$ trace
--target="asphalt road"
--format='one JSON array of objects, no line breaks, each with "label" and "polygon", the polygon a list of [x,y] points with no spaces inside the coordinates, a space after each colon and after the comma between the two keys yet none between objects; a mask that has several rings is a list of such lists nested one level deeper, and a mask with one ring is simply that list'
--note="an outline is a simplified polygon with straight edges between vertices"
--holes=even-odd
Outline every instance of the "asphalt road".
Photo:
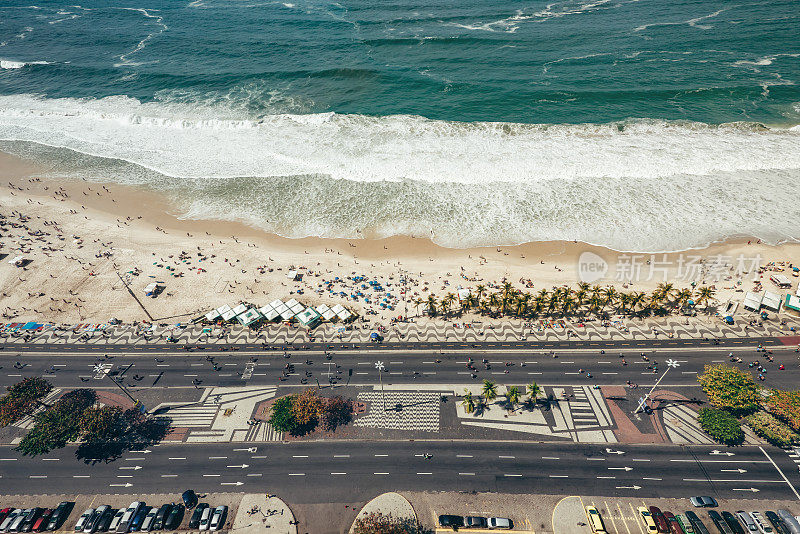
[{"label": "asphalt road", "polygon": [[241,444],[163,445],[128,453],[115,462],[88,465],[75,459],[73,447],[35,458],[22,457],[9,447],[0,447],[0,476],[6,492],[22,494],[74,493],[79,486],[81,493],[122,493],[179,492],[190,487],[200,492],[219,491],[273,492],[294,503],[328,503],[335,494],[346,490],[350,499],[367,499],[379,493],[394,490],[429,490],[596,495],[643,497],[679,497],[700,494],[723,498],[800,499],[791,483],[798,483],[797,470],[783,451],[770,447],[642,446],[614,445],[611,449],[601,445],[504,442],[348,442],[327,441],[302,443]]},{"label": "asphalt road", "polygon": [[[794,387],[800,380],[798,354],[788,347],[774,347],[773,362],[768,362],[764,353],[757,352],[754,344],[728,347],[663,348],[644,351],[648,360],[642,359],[642,349],[629,347],[613,350],[516,350],[410,351],[406,350],[354,351],[331,351],[328,355],[313,351],[267,351],[243,352],[180,351],[176,353],[129,352],[126,347],[113,346],[105,354],[0,351],[0,387],[12,384],[27,376],[44,376],[58,387],[115,387],[108,378],[121,380],[127,386],[132,388],[257,385],[327,385],[332,379],[336,384],[373,385],[382,378],[385,384],[455,384],[480,383],[484,378],[501,383],[581,384],[624,385],[629,382],[643,386],[653,384],[665,370],[667,359],[679,363],[661,383],[666,386],[696,386],[696,377],[708,363],[730,363],[730,352],[744,361],[735,364],[747,370],[750,361],[759,360],[767,369],[765,384],[774,387]],[[375,363],[383,361],[384,371],[380,378]],[[103,371],[94,371],[99,364]]]}]

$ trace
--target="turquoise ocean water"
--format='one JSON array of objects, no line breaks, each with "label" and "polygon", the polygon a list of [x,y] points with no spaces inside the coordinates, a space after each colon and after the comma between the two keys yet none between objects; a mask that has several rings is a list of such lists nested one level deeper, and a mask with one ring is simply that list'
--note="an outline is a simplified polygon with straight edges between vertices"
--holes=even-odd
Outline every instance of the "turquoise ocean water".
[{"label": "turquoise ocean water", "polygon": [[800,7],[796,1],[684,1],[624,0],[538,1],[300,0],[284,1],[232,0],[83,2],[80,6],[63,2],[3,0],[0,11],[0,149],[44,162],[55,174],[143,185],[169,194],[182,216],[238,219],[285,236],[378,237],[398,234],[429,235],[446,246],[494,245],[553,239],[575,239],[623,250],[680,250],[738,235],[754,235],[773,242],[800,238]]}]

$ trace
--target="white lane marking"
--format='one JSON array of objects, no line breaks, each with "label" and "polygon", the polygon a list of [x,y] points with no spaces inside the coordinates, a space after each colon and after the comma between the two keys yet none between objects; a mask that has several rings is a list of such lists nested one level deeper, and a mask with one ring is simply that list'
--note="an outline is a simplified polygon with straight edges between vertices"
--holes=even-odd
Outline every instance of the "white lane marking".
[{"label": "white lane marking", "polygon": [[553,460],[560,460],[560,458],[559,457],[555,457],[543,456],[542,459]]},{"label": "white lane marking", "polygon": [[163,478],[171,478],[176,477],[179,475],[175,474],[165,474],[160,476]]},{"label": "white lane marking", "polygon": [[783,472],[766,452],[763,448],[759,446],[759,448],[772,464],[787,484],[792,490],[796,497],[800,500],[800,495],[794,486],[792,485]]},{"label": "white lane marking", "polygon": [[[374,457],[387,457],[390,455],[386,454],[374,454]],[[421,456],[423,455],[418,455]]]},{"label": "white lane marking", "polygon": [[351,456],[348,454],[338,454],[340,455],[335,455],[332,457],[337,458],[348,458]]},{"label": "white lane marking", "polygon": [[663,478],[646,477],[641,478],[644,480],[648,480],[661,481],[662,479]]},{"label": "white lane marking", "polygon": [[222,475],[218,474],[204,474],[201,476],[206,477],[219,477]]},{"label": "white lane marking", "polygon": [[186,457],[171,457],[167,458],[170,460],[186,460]]},{"label": "white lane marking", "polygon": [[432,475],[432,472],[418,472],[415,474],[420,475]]},{"label": "white lane marking", "polygon": [[306,455],[293,455],[293,458],[308,458],[308,456]]},{"label": "white lane marking", "polygon": [[633,459],[630,461],[637,462],[648,462],[652,460],[648,459]]},{"label": "white lane marking", "polygon": [[41,461],[60,461],[60,459],[58,458],[42,458]]},{"label": "white lane marking", "polygon": [[514,459],[515,457],[516,456],[506,455],[500,455],[499,458],[504,459]]},{"label": "white lane marking", "polygon": [[389,473],[387,472],[375,472],[372,474],[377,475],[389,475]]},{"label": "white lane marking", "polygon": [[504,477],[521,477],[524,475],[520,474],[504,474]]},{"label": "white lane marking", "polygon": [[462,476],[475,476],[475,473],[463,472],[459,472],[458,474]]},{"label": "white lane marking", "polygon": [[251,473],[253,474],[248,474],[245,476],[252,477],[259,477],[263,475],[260,473]]},{"label": "white lane marking", "polygon": [[683,481],[700,482],[704,481],[717,482],[736,482],[759,483],[784,483],[784,480],[754,480],[732,479],[690,479],[684,478]]},{"label": "white lane marking", "polygon": [[616,477],[612,476],[598,476],[595,478],[600,479],[616,479]]},{"label": "white lane marking", "polygon": [[0,461],[16,461],[19,459],[15,458],[0,458]]},{"label": "white lane marking", "polygon": [[329,474],[334,475],[345,475],[348,473],[344,472],[332,472]]},{"label": "white lane marking", "polygon": [[90,475],[73,475],[72,478],[90,478]]},{"label": "white lane marking", "polygon": [[305,476],[305,473],[289,473],[288,476]]},{"label": "white lane marking", "polygon": [[549,478],[567,478],[570,476],[566,475],[549,475]]},{"label": "white lane marking", "polygon": [[30,475],[29,478],[35,479],[46,478],[47,478],[47,475]]},{"label": "white lane marking", "polygon": [[472,455],[457,455],[457,458],[471,458],[474,456]]},{"label": "white lane marking", "polygon": [[606,461],[606,459],[604,458],[586,458],[587,461]]},{"label": "white lane marking", "polygon": [[225,456],[211,456],[207,458],[210,459],[226,459],[229,457]]}]

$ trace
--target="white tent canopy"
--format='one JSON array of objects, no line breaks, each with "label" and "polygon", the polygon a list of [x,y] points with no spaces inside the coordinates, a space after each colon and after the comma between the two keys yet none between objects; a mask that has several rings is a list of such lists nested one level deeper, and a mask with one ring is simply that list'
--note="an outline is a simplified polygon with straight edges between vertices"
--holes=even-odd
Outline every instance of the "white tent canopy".
[{"label": "white tent canopy", "polygon": [[234,314],[239,315],[247,311],[247,307],[243,304],[240,304],[233,308]]},{"label": "white tent canopy", "polygon": [[774,312],[778,312],[780,310],[781,302],[781,298],[778,294],[768,291],[766,291],[761,303],[762,306]]},{"label": "white tent canopy", "polygon": [[763,298],[763,294],[755,292],[747,292],[744,298],[743,307],[746,309],[753,311],[760,311],[761,303]]},{"label": "white tent canopy", "polygon": [[221,306],[215,310],[221,315],[229,311],[231,311],[231,307],[228,305],[226,304],[222,306]]},{"label": "white tent canopy", "polygon": [[206,320],[210,321],[214,321],[221,316],[218,310],[214,309],[209,312],[205,315]]},{"label": "white tent canopy", "polygon": [[251,308],[240,314],[236,318],[243,326],[247,326],[260,319],[261,315],[255,308]]},{"label": "white tent canopy", "polygon": [[228,321],[232,319],[236,316],[236,314],[232,309],[228,309],[227,311],[221,314],[222,318],[224,321]]}]

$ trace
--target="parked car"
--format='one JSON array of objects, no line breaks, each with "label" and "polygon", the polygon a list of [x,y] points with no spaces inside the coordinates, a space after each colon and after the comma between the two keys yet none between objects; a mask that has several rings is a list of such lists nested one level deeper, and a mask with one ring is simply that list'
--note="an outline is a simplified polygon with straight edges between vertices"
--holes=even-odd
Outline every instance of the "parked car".
[{"label": "parked car", "polygon": [[115,513],[112,519],[108,529],[109,532],[116,532],[123,517],[126,512],[126,508],[121,508]]},{"label": "parked car", "polygon": [[215,509],[208,507],[203,510],[199,526],[199,530],[204,531],[209,529],[212,514]]},{"label": "parked car", "polygon": [[742,510],[736,511],[736,516],[744,525],[748,533],[749,532],[759,532],[758,528],[756,524],[750,515],[750,514]]},{"label": "parked car", "polygon": [[198,503],[198,499],[196,493],[190,489],[183,492],[182,497],[183,502],[186,509],[189,510],[193,509]]},{"label": "parked car", "polygon": [[464,527],[464,519],[460,516],[445,514],[447,515],[440,515],[438,519],[439,525],[441,527]]},{"label": "parked car", "polygon": [[773,534],[774,530],[768,523],[759,511],[754,511],[749,513],[759,529],[762,534]]},{"label": "parked car", "polygon": [[487,528],[488,523],[486,518],[478,516],[466,516],[464,519],[464,526],[467,528]]},{"label": "parked car", "polygon": [[22,524],[28,516],[34,509],[30,508],[28,509],[24,509],[20,515],[12,522],[8,529],[9,532],[19,532]]},{"label": "parked car", "polygon": [[707,528],[700,518],[692,511],[686,511],[685,514],[687,518],[691,524],[696,534],[710,534]]},{"label": "parked car", "polygon": [[54,510],[49,508],[43,510],[39,517],[33,525],[32,530],[36,532],[40,532],[45,530],[52,514]]},{"label": "parked car", "polygon": [[51,531],[58,530],[66,520],[74,507],[75,502],[63,501],[56,507],[51,516],[46,527],[46,530]]},{"label": "parked car", "polygon": [[118,510],[113,508],[109,508],[102,516],[99,520],[97,525],[96,532],[107,532],[114,517]]},{"label": "parked car", "polygon": [[670,530],[670,534],[685,534],[677,518],[669,511],[663,512],[669,526]]},{"label": "parked car", "polygon": [[214,511],[212,515],[209,528],[212,530],[220,530],[224,527],[227,515],[228,510],[228,506],[218,506]]},{"label": "parked car", "polygon": [[605,527],[601,516],[598,510],[593,506],[586,506],[586,512],[589,525],[593,532],[597,534],[606,533]]},{"label": "parked car", "polygon": [[788,529],[784,523],[781,519],[775,512],[771,511],[765,511],[764,515],[772,526],[777,534],[788,534]]},{"label": "parked car", "polygon": [[782,519],[788,530],[791,534],[800,534],[800,522],[788,511],[784,509],[779,509],[777,512],[778,516]]},{"label": "parked car", "polygon": [[694,528],[691,523],[686,516],[677,513],[676,518],[680,524],[682,529],[685,534],[695,534]]},{"label": "parked car", "polygon": [[141,527],[141,531],[149,532],[153,530],[153,525],[155,517],[158,511],[159,510],[155,508],[151,508],[151,509],[145,517],[142,523]]},{"label": "parked car", "polygon": [[727,523],[719,513],[713,510],[709,510],[708,513],[709,517],[719,531],[723,534],[733,534],[733,531]]},{"label": "parked car", "polygon": [[12,508],[5,508],[1,510],[0,511],[0,524],[2,524],[2,523],[5,519],[13,510]]},{"label": "parked car", "polygon": [[139,501],[133,501],[125,511],[120,520],[117,527],[116,532],[121,534],[130,531],[131,522],[135,516],[144,505],[144,503]]},{"label": "parked car", "polygon": [[728,525],[735,534],[746,534],[744,529],[738,519],[732,513],[727,511],[723,511],[722,516]]},{"label": "parked car", "polygon": [[198,529],[201,521],[204,510],[208,509],[208,503],[198,503],[192,515],[188,524],[188,529]]},{"label": "parked car", "polygon": [[23,511],[22,509],[13,509],[0,524],[0,532],[7,532],[9,527]]},{"label": "parked car", "polygon": [[97,529],[100,520],[104,514],[110,510],[110,506],[106,505],[102,505],[95,509],[94,513],[92,515],[86,523],[83,530],[84,534],[90,534],[94,533]]},{"label": "parked car", "polygon": [[136,513],[131,521],[130,530],[132,532],[138,531],[141,529],[141,525],[144,519],[151,510],[152,508],[148,506],[144,506]]},{"label": "parked car", "polygon": [[512,523],[510,519],[501,517],[490,517],[487,521],[489,529],[493,529],[510,530],[512,527]]},{"label": "parked car", "polygon": [[654,506],[650,506],[649,509],[650,513],[659,533],[668,534],[670,529],[667,521],[663,513],[659,508]]},{"label": "parked car", "polygon": [[34,524],[44,510],[45,509],[38,507],[30,509],[30,511],[25,517],[21,523],[18,530],[20,532],[30,532],[32,529]]},{"label": "parked car", "polygon": [[717,501],[713,498],[709,496],[694,496],[690,498],[691,504],[696,507],[717,507],[718,505]]},{"label": "parked car", "polygon": [[171,510],[172,506],[171,504],[163,504],[158,510],[152,525],[153,530],[159,530],[163,529],[164,520]]},{"label": "parked car", "polygon": [[177,504],[172,507],[169,513],[166,517],[164,521],[163,526],[164,530],[176,530],[182,523],[185,511],[185,507],[181,504]]},{"label": "parked car", "polygon": [[645,507],[638,507],[637,510],[644,524],[647,531],[648,532],[656,533],[658,530],[649,510]]},{"label": "parked car", "polygon": [[79,518],[75,525],[74,530],[76,532],[82,532],[86,524],[91,517],[94,512],[94,508],[88,508],[84,512]]}]

